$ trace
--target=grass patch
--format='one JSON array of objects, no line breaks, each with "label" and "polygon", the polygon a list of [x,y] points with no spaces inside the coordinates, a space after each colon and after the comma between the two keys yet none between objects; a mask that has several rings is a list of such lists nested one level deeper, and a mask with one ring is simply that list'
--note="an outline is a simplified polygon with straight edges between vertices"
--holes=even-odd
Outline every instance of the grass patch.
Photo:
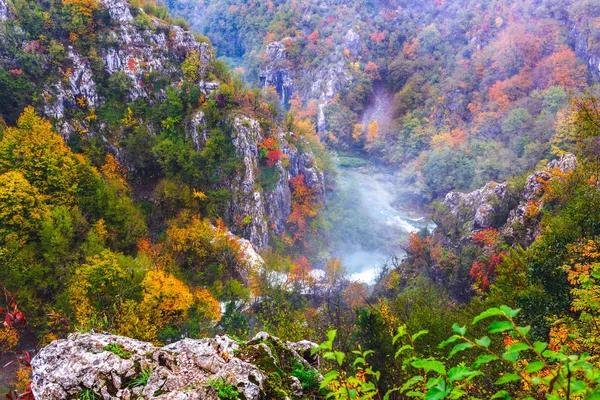
[{"label": "grass patch", "polygon": [[151,368],[147,368],[149,369],[143,369],[138,376],[130,381],[128,386],[133,388],[136,387],[145,387],[153,371]]},{"label": "grass patch", "polygon": [[104,351],[109,351],[124,359],[129,359],[132,357],[132,353],[123,348],[120,344],[116,343],[112,343],[103,347]]},{"label": "grass patch", "polygon": [[369,162],[364,159],[359,157],[345,156],[340,155],[338,159],[339,161],[339,166],[342,167],[351,168],[355,168],[362,167],[368,164],[368,163]]},{"label": "grass patch", "polygon": [[80,392],[79,393],[77,397],[78,400],[96,400],[100,399],[100,398],[95,392],[90,389],[87,389]]}]

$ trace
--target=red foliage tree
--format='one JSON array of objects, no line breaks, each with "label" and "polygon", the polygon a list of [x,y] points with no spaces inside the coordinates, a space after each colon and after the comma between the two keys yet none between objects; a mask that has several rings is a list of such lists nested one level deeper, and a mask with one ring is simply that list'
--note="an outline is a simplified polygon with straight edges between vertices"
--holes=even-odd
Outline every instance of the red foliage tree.
[{"label": "red foliage tree", "polygon": [[490,284],[494,281],[496,268],[508,254],[503,251],[499,253],[495,253],[490,257],[488,262],[480,261],[473,262],[470,272],[470,276],[474,279],[474,289],[480,293],[487,292]]}]

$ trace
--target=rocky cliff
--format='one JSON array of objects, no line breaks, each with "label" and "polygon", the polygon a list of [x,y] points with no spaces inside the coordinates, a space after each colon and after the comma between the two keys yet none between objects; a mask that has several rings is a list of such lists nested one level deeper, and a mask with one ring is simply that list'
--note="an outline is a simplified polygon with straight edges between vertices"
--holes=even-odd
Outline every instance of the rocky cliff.
[{"label": "rocky cliff", "polygon": [[352,74],[344,53],[345,48],[356,54],[360,48],[360,37],[353,30],[349,30],[342,44],[338,45],[334,51],[328,54],[325,60],[315,67],[299,69],[293,69],[288,61],[284,43],[289,38],[279,42],[273,42],[267,45],[260,74],[260,79],[263,86],[273,86],[284,104],[296,94],[305,102],[313,99],[317,101],[317,131],[321,138],[327,128],[326,121],[326,112],[329,104],[349,83],[352,79]]},{"label": "rocky cliff", "polygon": [[459,241],[472,240],[473,233],[486,229],[492,228],[498,230],[507,243],[519,243],[526,246],[532,243],[539,234],[541,214],[533,212],[542,208],[544,185],[559,175],[574,171],[578,164],[577,160],[573,154],[567,154],[556,160],[550,162],[545,169],[528,176],[523,187],[511,187],[506,183],[491,182],[482,188],[469,193],[452,192],[447,194],[443,202],[442,211],[437,213],[435,221],[438,226],[436,236],[447,245],[452,246],[456,245]]},{"label": "rocky cliff", "polygon": [[[264,141],[265,135],[257,120],[242,116],[234,118],[233,129],[233,142],[236,148],[238,157],[243,161],[244,167],[233,179],[232,185],[233,199],[230,209],[231,216],[239,215],[251,216],[251,222],[241,227],[237,233],[250,240],[261,249],[268,244],[268,231],[270,226],[277,235],[282,234],[291,211],[292,199],[289,179],[303,173],[305,181],[308,186],[316,189],[319,199],[324,200],[325,194],[324,173],[317,167],[315,157],[309,152],[302,152],[296,147],[288,143],[286,139],[287,133],[279,129],[276,134],[280,143],[280,149],[283,156],[276,164],[279,177],[273,187],[261,188],[257,187],[259,168],[259,143]],[[286,159],[285,167],[282,159]]]},{"label": "rocky cliff", "polygon": [[[220,83],[208,79],[212,68],[213,54],[208,43],[199,43],[192,33],[178,26],[169,25],[157,18],[146,15],[142,9],[134,9],[124,0],[102,0],[101,2],[108,12],[111,23],[111,29],[99,33],[101,42],[107,44],[97,49],[101,71],[94,71],[89,57],[84,57],[72,46],[67,47],[66,62],[70,66],[62,79],[48,85],[43,95],[43,113],[55,121],[62,135],[66,138],[75,131],[103,134],[104,126],[99,127],[97,132],[84,121],[69,118],[69,110],[76,109],[82,100],[88,107],[96,108],[106,101],[99,93],[96,80],[101,79],[100,74],[106,74],[109,78],[119,71],[127,77],[130,84],[126,91],[128,101],[133,101],[139,98],[149,98],[151,103],[157,103],[164,98],[164,88],[156,91],[154,87],[144,84],[144,77],[152,74],[163,77],[171,86],[178,86],[183,78],[178,66],[190,51],[198,52],[200,61],[198,86],[205,95],[217,88]],[[150,23],[142,23],[146,17]]]},{"label": "rocky cliff", "polygon": [[221,398],[219,388],[240,395],[247,400],[309,398],[315,394],[320,376],[316,369],[320,360],[310,352],[317,345],[307,341],[294,343],[282,341],[265,333],[259,333],[249,342],[239,343],[226,336],[198,340],[186,339],[161,347],[129,338],[105,334],[73,334],[66,339],[53,342],[41,350],[31,362],[33,379],[31,387],[36,399],[55,400],[78,398],[100,398],[105,400],[120,399],[199,399],[208,400]]}]

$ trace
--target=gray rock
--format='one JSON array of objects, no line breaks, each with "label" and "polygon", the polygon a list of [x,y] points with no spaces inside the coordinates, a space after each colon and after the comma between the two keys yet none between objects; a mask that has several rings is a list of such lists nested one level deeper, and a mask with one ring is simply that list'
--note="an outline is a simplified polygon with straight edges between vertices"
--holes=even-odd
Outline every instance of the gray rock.
[{"label": "gray rock", "polygon": [[495,182],[491,182],[482,188],[467,194],[456,192],[451,192],[447,194],[444,200],[444,205],[448,206],[451,214],[458,215],[462,213],[465,219],[472,221],[472,230],[477,230],[489,228],[493,224],[491,219],[494,209],[493,202],[504,198],[506,194],[506,183],[499,184]]},{"label": "gray rock", "polygon": [[0,0],[0,21],[2,21],[10,19],[14,17],[12,12],[6,0]]},{"label": "gray rock", "polygon": [[291,98],[293,94],[295,85],[293,71],[287,66],[285,48],[284,44],[280,42],[272,42],[267,46],[266,51],[267,64],[262,68],[260,75],[260,79],[263,87],[272,86],[278,93],[283,104],[286,104]]},{"label": "gray rock", "polygon": [[354,31],[353,29],[349,29],[345,36],[344,41],[345,46],[349,49],[352,54],[355,55],[359,53],[361,43],[359,34]]},{"label": "gray rock", "polygon": [[324,202],[325,196],[324,174],[319,169],[312,153],[301,152],[287,142],[283,131],[276,132],[280,146],[281,153],[288,158],[288,166],[284,167],[280,160],[275,166],[279,171],[279,179],[274,188],[259,188],[257,184],[259,171],[259,153],[258,144],[265,139],[258,121],[245,117],[236,117],[233,122],[233,143],[236,148],[237,155],[243,162],[243,169],[234,177],[231,185],[233,198],[229,210],[230,216],[251,216],[251,222],[234,232],[250,241],[259,248],[265,248],[268,243],[268,229],[270,225],[277,234],[283,233],[288,218],[291,212],[292,196],[289,180],[300,174],[304,175],[306,184],[316,190],[320,202]]},{"label": "gray rock", "polygon": [[[248,400],[256,400],[265,398],[264,384],[267,378],[261,368],[243,357],[250,357],[265,348],[272,354],[269,346],[278,345],[278,353],[285,352],[291,357],[305,360],[293,348],[302,348],[304,344],[283,343],[276,338],[266,334],[261,335],[244,345],[248,356],[239,350],[243,346],[226,336],[198,340],[186,339],[160,348],[148,343],[109,334],[73,334],[66,339],[54,341],[39,352],[32,361],[32,390],[35,398],[47,400],[59,400],[77,397],[84,390],[91,389],[104,400],[121,399],[218,399],[217,392],[207,383],[213,379],[222,380],[232,385]],[[143,371],[152,370],[146,385],[134,387],[128,384]],[[302,386],[289,375],[289,391],[297,397],[302,396]],[[115,346],[119,351],[110,350],[107,346]],[[273,356],[271,362],[278,363],[277,359]]]}]

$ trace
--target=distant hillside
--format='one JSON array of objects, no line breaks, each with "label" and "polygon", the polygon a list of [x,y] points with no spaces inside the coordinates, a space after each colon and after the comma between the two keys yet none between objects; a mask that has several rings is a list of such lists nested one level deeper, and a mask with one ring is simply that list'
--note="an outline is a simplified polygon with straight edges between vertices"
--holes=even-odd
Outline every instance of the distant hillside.
[{"label": "distant hillside", "polygon": [[[600,7],[596,2],[580,0],[562,1],[351,1],[255,1],[217,0],[194,2],[175,0],[168,3],[173,12],[188,19],[197,30],[211,37],[218,54],[235,65],[242,65],[249,81],[275,86],[286,101],[299,97],[291,106],[309,110],[321,136],[338,148],[364,151],[404,171],[401,182],[419,185],[426,196],[437,198],[454,189],[465,190],[481,186],[491,179],[499,181],[534,168],[539,160],[550,157],[571,94],[580,92],[600,77],[598,66],[600,57]],[[395,125],[386,127],[371,126],[363,121],[363,109],[374,97],[373,84],[382,81],[394,97],[392,108]]]}]

